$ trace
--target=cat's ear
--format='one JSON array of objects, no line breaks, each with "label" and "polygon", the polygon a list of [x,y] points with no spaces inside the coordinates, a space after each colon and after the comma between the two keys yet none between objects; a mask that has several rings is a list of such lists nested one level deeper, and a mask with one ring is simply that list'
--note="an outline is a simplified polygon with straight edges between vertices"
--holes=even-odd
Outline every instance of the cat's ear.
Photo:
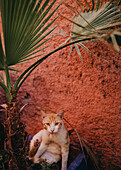
[{"label": "cat's ear", "polygon": [[45,112],[41,110],[42,116],[44,119],[46,117],[46,113]]},{"label": "cat's ear", "polygon": [[61,112],[57,114],[60,118],[63,118],[64,112],[64,110],[61,111]]}]

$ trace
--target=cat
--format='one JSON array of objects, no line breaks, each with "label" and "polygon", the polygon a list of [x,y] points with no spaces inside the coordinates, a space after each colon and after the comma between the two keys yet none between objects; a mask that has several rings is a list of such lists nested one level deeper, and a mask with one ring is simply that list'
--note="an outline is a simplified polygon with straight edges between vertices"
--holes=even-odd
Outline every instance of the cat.
[{"label": "cat", "polygon": [[69,149],[70,140],[68,132],[64,123],[62,119],[63,117],[64,111],[59,112],[61,113],[55,114],[46,114],[46,113],[42,111],[43,117],[43,123],[44,129],[38,132],[33,138],[30,143],[29,155],[29,159],[34,163],[40,163],[44,161],[45,161],[50,164],[55,163],[57,163],[61,158],[62,156],[62,163],[61,170],[67,170],[67,163],[68,159]]}]

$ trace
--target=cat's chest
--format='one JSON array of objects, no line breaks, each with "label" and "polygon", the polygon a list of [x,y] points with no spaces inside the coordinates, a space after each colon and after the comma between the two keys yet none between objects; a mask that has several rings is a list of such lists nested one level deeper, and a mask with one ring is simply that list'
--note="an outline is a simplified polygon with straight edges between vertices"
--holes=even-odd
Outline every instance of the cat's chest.
[{"label": "cat's chest", "polygon": [[62,135],[60,134],[50,134],[49,138],[50,142],[52,142],[56,143],[60,145],[64,144],[66,142]]}]

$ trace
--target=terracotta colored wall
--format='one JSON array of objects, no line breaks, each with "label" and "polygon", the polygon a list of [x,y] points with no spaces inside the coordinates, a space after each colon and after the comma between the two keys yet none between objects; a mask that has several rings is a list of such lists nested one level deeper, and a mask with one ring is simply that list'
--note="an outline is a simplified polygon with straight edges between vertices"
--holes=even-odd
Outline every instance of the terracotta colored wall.
[{"label": "terracotta colored wall", "polygon": [[[84,69],[74,47],[70,58],[69,55],[69,48],[62,50],[51,56],[39,66],[27,80],[21,88],[19,92],[18,99],[20,103],[20,107],[24,104],[28,102],[37,104],[44,107],[51,109],[57,112],[64,110],[65,112],[65,117],[80,133],[83,139],[90,145],[97,155],[101,161],[102,165],[102,169],[119,169],[120,165],[121,157],[121,130],[120,126],[121,118],[121,61],[120,57],[121,55],[121,51],[119,54],[110,49],[107,45],[102,42],[97,42],[95,43],[91,42],[87,47],[92,51],[92,55],[83,49],[79,48],[83,57]],[[26,107],[23,113],[22,118],[26,125],[26,129],[31,135],[37,132],[42,128],[41,121],[41,116],[40,109],[33,106],[28,106],[30,107]],[[53,34],[58,34],[62,28],[67,31],[69,24],[64,19],[60,17],[56,22],[60,26]],[[60,35],[55,37],[52,42],[52,48],[57,47],[59,43],[61,43],[66,39]],[[17,67],[21,70],[23,70],[30,65],[30,61],[24,65],[20,65]],[[13,83],[17,77],[15,75],[12,79]],[[59,12],[63,9],[63,5],[59,10]],[[58,0],[58,4],[59,2],[62,0]],[[48,53],[51,49],[46,52]],[[64,13],[66,14],[66,10]],[[34,59],[32,63],[35,61]]]}]

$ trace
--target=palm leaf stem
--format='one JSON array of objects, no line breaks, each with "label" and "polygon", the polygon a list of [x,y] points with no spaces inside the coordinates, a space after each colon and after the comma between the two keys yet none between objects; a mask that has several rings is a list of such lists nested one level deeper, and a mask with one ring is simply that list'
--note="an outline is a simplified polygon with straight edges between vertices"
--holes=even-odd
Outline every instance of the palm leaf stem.
[{"label": "palm leaf stem", "polygon": [[106,36],[108,32],[108,35],[111,31],[112,33],[112,29],[109,29],[105,30],[107,29],[103,30],[103,26],[102,28],[98,29],[98,34],[96,33],[90,34],[90,32],[84,33],[86,34],[79,33],[72,31],[71,30],[72,37],[71,35],[71,40],[78,39],[82,40],[86,38],[84,37],[88,37],[88,38],[92,37],[92,36],[96,38],[97,36],[97,38],[101,37],[101,38]]},{"label": "palm leaf stem", "polygon": [[[9,73],[7,64],[6,61],[7,63],[6,58],[6,54],[3,54],[6,52],[3,52],[3,50],[1,36],[0,37],[0,46],[1,54],[2,56],[0,56],[1,57],[2,57],[3,60],[5,73],[5,80],[6,86],[7,86],[10,91],[11,89],[11,85]],[[2,26],[3,30],[3,33],[4,37],[5,37],[6,37],[5,25],[3,24],[6,24],[6,17],[5,13],[4,6],[3,4],[4,4],[2,0],[2,3],[0,0],[0,4],[2,4],[3,6],[3,8],[1,10],[1,17],[5,19],[2,20],[2,24],[3,28]],[[7,42],[6,41],[6,39],[4,38],[3,41],[5,41],[3,43]],[[9,94],[8,97],[9,99]]]},{"label": "palm leaf stem", "polygon": [[8,89],[11,90],[11,85],[9,72],[8,70],[9,70],[7,65],[5,63],[5,72],[7,84]]},{"label": "palm leaf stem", "polygon": [[12,98],[12,96],[9,90],[5,84],[0,81],[0,86],[2,87],[6,94],[6,96],[8,100],[8,102],[11,102]]},{"label": "palm leaf stem", "polygon": [[5,84],[5,81],[2,75],[0,73],[0,77],[3,83]]},{"label": "palm leaf stem", "polygon": [[3,69],[4,69],[4,54],[2,45],[1,34],[0,37],[0,70]]},{"label": "palm leaf stem", "polygon": [[[62,49],[75,43],[82,42],[80,41],[85,41],[94,39],[96,38],[92,37],[90,38],[86,38],[82,40],[79,40],[72,42],[69,43],[59,47],[52,51],[42,58],[37,61],[28,68],[20,75],[15,84],[13,88],[13,91],[15,91],[19,89],[20,88],[19,84],[20,86],[20,83],[25,75],[26,75],[26,78],[28,77],[27,74],[28,76],[29,72],[31,72],[41,63],[51,55],[56,52]],[[21,83],[22,86],[22,84],[25,80]]]},{"label": "palm leaf stem", "polygon": [[37,64],[33,67],[31,68],[33,69],[29,70],[28,74],[25,76],[19,84],[16,92],[18,92],[19,89],[24,82],[32,72],[40,63]]},{"label": "palm leaf stem", "polygon": [[[79,38],[77,37],[81,38],[81,36],[83,40],[83,37],[88,36],[89,37],[93,35],[93,32],[92,34],[89,32],[84,33],[86,34],[80,33],[76,33],[78,32],[71,31],[71,34],[77,35],[75,36],[72,35],[72,38]],[[94,34],[95,36],[95,33]]]}]

